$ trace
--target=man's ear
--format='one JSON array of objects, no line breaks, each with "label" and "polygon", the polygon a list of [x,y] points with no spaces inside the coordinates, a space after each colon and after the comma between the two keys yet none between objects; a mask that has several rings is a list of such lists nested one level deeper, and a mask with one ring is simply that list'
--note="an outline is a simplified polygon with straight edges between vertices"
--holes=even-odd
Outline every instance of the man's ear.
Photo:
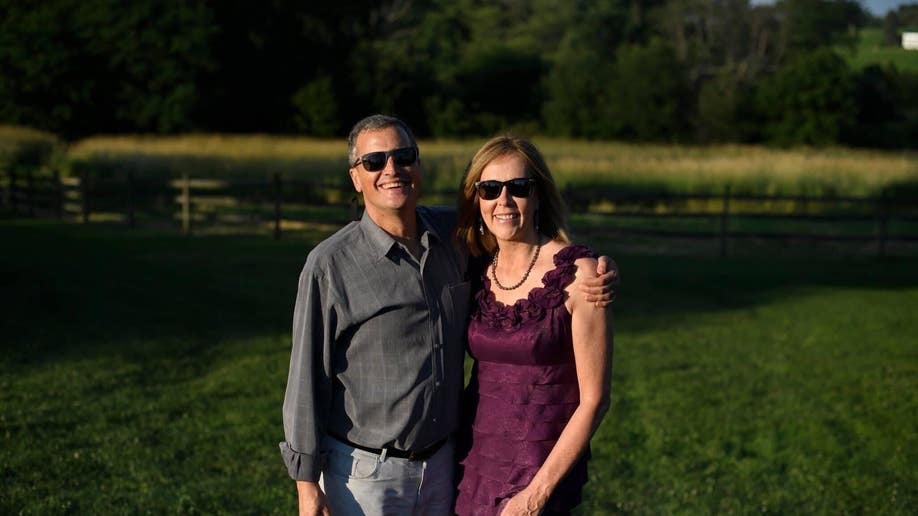
[{"label": "man's ear", "polygon": [[361,193],[361,188],[358,176],[359,172],[356,170],[356,166],[349,169],[349,174],[356,192]]}]

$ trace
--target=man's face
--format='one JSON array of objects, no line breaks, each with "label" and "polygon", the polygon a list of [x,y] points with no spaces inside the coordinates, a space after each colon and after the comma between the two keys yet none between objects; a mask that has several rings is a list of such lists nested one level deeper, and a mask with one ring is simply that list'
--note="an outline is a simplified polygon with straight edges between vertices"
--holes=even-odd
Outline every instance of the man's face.
[{"label": "man's face", "polygon": [[[419,159],[409,165],[398,165],[394,156],[386,156],[384,168],[377,171],[368,171],[366,164],[360,163],[350,168],[349,172],[356,191],[363,193],[365,205],[370,215],[385,213],[405,213],[414,211],[420,191],[421,179],[421,167]],[[384,129],[365,131],[357,136],[355,148],[357,159],[369,153],[391,151],[402,148],[410,147],[414,145],[402,129],[393,125]]]}]

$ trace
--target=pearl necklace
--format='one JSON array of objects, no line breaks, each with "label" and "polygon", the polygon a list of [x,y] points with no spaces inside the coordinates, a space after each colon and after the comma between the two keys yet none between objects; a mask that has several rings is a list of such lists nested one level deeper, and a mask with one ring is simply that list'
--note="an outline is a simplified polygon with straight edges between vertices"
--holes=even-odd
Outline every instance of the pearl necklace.
[{"label": "pearl necklace", "polygon": [[516,289],[525,282],[532,270],[538,258],[542,244],[540,242],[536,247],[534,254],[526,271],[520,281],[513,285],[508,287],[501,284],[497,278],[496,271],[498,263],[499,249],[495,251],[495,254],[492,263],[491,272],[492,278],[496,286],[502,290],[508,291]]}]

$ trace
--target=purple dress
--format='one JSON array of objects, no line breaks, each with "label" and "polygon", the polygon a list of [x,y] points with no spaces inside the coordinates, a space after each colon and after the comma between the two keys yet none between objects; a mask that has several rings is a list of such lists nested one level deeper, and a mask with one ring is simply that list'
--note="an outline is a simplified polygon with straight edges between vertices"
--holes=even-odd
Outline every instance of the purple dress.
[{"label": "purple dress", "polygon": [[[555,268],[543,275],[543,287],[531,290],[527,297],[509,306],[496,301],[485,271],[483,288],[478,292],[468,331],[469,349],[476,363],[466,395],[459,451],[460,465],[456,513],[462,515],[498,515],[503,503],[526,487],[544,462],[579,403],[579,391],[572,344],[571,316],[564,304],[567,296],[563,289],[575,278],[575,259],[595,256],[584,246],[567,246],[554,256]],[[553,492],[545,511],[565,513],[580,503],[582,486],[587,479],[588,450]]]}]

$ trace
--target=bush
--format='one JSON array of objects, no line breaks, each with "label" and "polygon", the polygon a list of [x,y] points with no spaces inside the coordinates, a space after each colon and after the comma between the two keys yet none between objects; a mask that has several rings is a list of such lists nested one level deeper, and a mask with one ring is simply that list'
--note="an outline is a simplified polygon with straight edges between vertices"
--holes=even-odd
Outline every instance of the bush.
[{"label": "bush", "polygon": [[60,155],[62,148],[60,140],[52,134],[22,127],[0,126],[0,172],[13,171],[47,171],[54,161],[55,157]]},{"label": "bush", "polygon": [[[885,68],[872,64],[860,71],[854,79],[854,92],[857,109],[856,123],[844,134],[844,141],[851,145],[892,148],[914,146],[918,143],[909,134],[908,125],[914,126],[918,120],[918,106],[908,104],[907,86],[908,76],[901,76],[894,67]],[[914,136],[914,127],[911,132]]]}]

